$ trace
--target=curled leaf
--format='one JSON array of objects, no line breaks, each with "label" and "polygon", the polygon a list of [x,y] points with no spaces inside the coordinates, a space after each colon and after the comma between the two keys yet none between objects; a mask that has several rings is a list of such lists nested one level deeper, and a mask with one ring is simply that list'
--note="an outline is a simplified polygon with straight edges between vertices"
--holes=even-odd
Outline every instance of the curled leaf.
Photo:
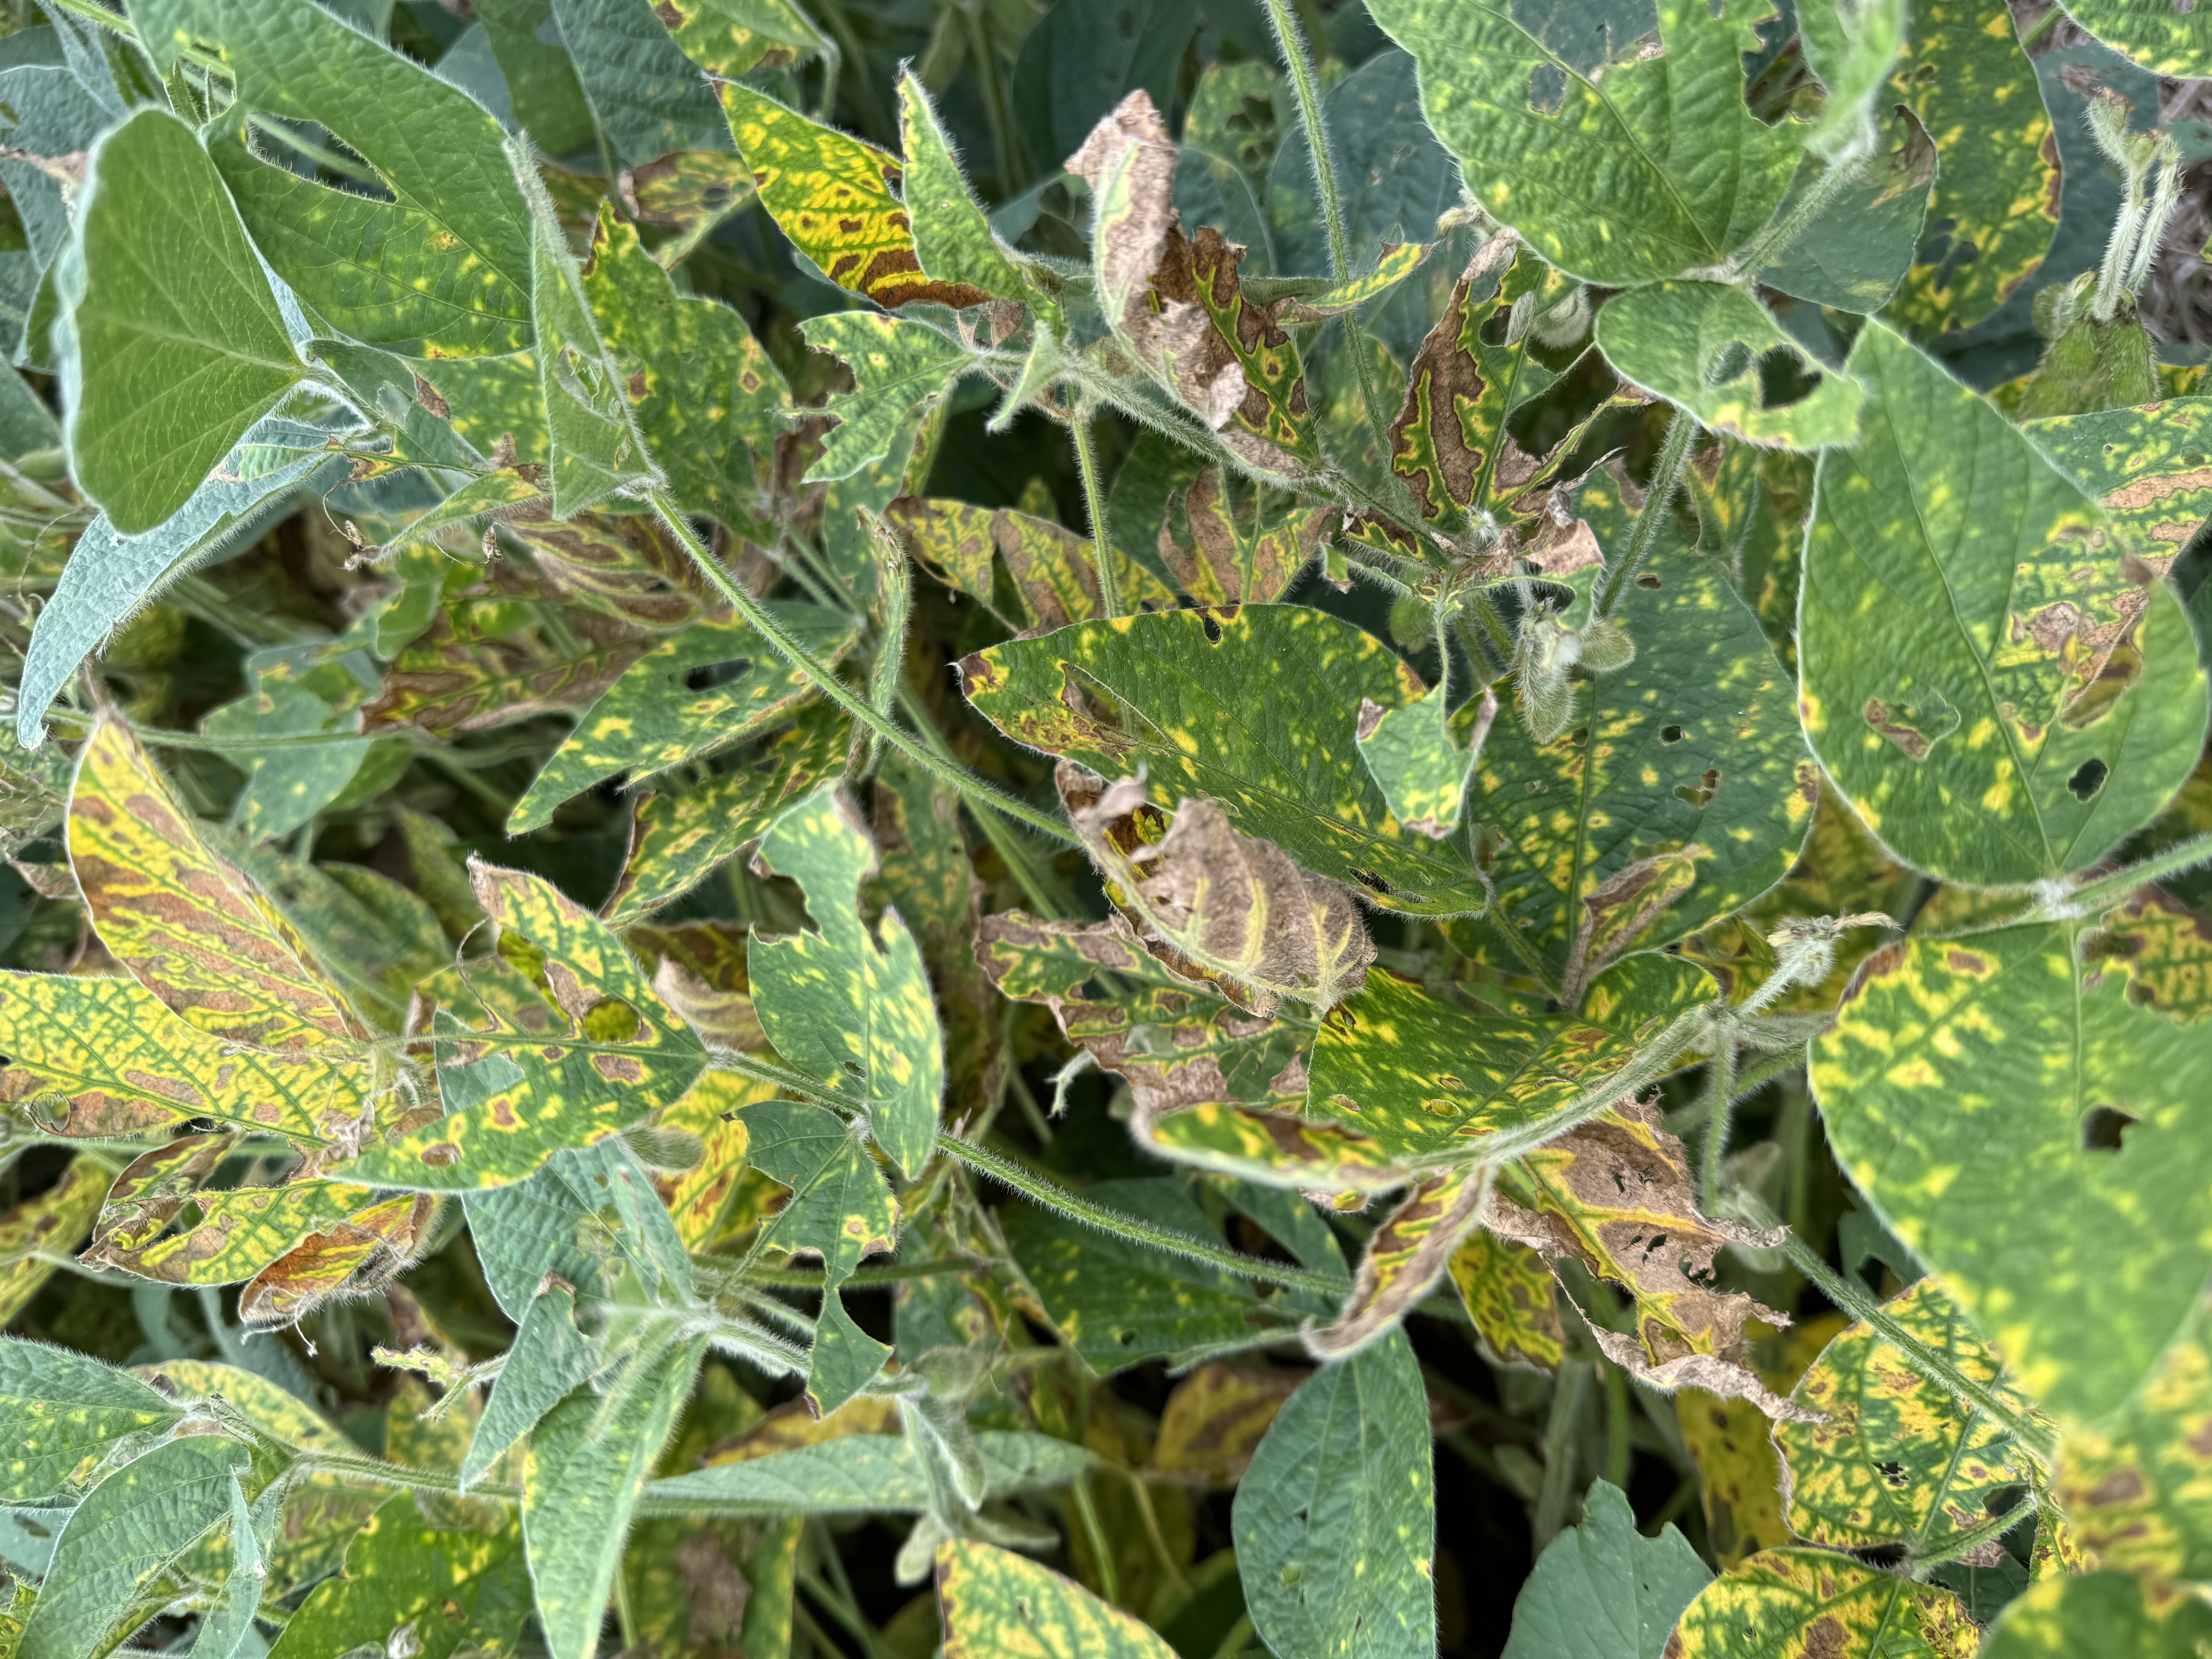
[{"label": "curled leaf", "polygon": [[1356,1273],[1353,1290],[1337,1318],[1326,1328],[1306,1333],[1305,1346],[1318,1358],[1329,1361],[1353,1352],[1393,1328],[1444,1273],[1462,1238],[1476,1224],[1489,1191],[1488,1170],[1480,1165],[1464,1165],[1431,1176],[1413,1188],[1396,1209],[1370,1237]]}]

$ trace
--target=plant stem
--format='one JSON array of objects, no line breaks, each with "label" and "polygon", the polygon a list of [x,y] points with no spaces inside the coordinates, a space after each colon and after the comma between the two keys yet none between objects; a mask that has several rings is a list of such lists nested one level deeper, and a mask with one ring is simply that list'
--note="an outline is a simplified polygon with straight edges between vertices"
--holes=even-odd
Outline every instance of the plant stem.
[{"label": "plant stem", "polygon": [[1890,1317],[1871,1295],[1845,1276],[1840,1275],[1794,1233],[1784,1237],[1784,1249],[1792,1264],[1838,1309],[1869,1326],[1909,1357],[1914,1367],[1962,1403],[1984,1412],[2007,1428],[2028,1453],[2048,1468],[2055,1456],[2055,1441],[2048,1428],[2025,1419],[1984,1384],[1966,1376],[1948,1357],[1932,1350]]},{"label": "plant stem", "polygon": [[1690,447],[1699,428],[1688,410],[1675,407],[1651,477],[1647,496],[1621,558],[1603,571],[1593,611],[1600,618],[1609,615],[1628,581],[1632,579],[1647,555],[1659,524],[1679,485]]},{"label": "plant stem", "polygon": [[1591,1365],[1586,1361],[1571,1359],[1559,1365],[1543,1441],[1544,1474],[1532,1521],[1532,1548],[1539,1554],[1562,1528],[1572,1498],[1575,1456],[1573,1432],[1591,1376]]},{"label": "plant stem", "polygon": [[1091,413],[1087,405],[1078,409],[1068,424],[1080,473],[1091,534],[1093,556],[1099,591],[1101,617],[1110,620],[1121,615],[1109,543],[1105,500],[1099,477],[1091,422]]},{"label": "plant stem", "polygon": [[738,614],[832,701],[876,736],[964,795],[988,805],[1006,816],[1068,844],[1076,844],[1073,832],[1057,821],[990,785],[957,764],[941,758],[848,688],[793,637],[763,606],[731,577],[694,532],[678,507],[663,493],[656,490],[649,499],[656,513],[710,582]]},{"label": "plant stem", "polygon": [[1071,1492],[1097,1573],[1102,1598],[1110,1604],[1119,1606],[1122,1597],[1117,1566],[1096,1504],[1088,1472],[1076,1475],[1071,1485]]},{"label": "plant stem", "polygon": [[2041,902],[2034,909],[2016,919],[2018,922],[2079,917],[2123,902],[2139,887],[2185,870],[2212,859],[2212,832],[2192,836],[2144,860],[2075,888],[2059,898]]},{"label": "plant stem", "polygon": [[1502,1164],[1554,1139],[1664,1076],[1678,1056],[1702,1035],[1711,1018],[1711,1005],[1699,1005],[1680,1014],[1620,1070],[1589,1088],[1569,1105],[1534,1122],[1481,1138],[1466,1150],[1487,1164]]},{"label": "plant stem", "polygon": [[1350,1289],[1350,1280],[1253,1257],[1096,1205],[1024,1170],[1013,1161],[943,1130],[936,1136],[936,1146],[967,1165],[1065,1216],[1115,1236],[1260,1281],[1339,1297]]},{"label": "plant stem", "polygon": [[1917,1577],[1926,1569],[1964,1558],[1992,1539],[2000,1538],[2027,1522],[2035,1512],[2033,1504],[2023,1504],[1969,1529],[1955,1534],[1942,1545],[1924,1553],[1916,1552],[1908,1559],[1908,1568]]},{"label": "plant stem", "polygon": [[1334,163],[1314,70],[1301,32],[1285,0],[1267,0],[1271,25],[1294,88],[1306,137],[1322,218],[1328,241],[1332,277],[1340,281],[1348,273],[1349,256]]},{"label": "plant stem", "polygon": [[1705,1097],[1710,1103],[1701,1150],[1701,1190],[1706,1207],[1711,1209],[1720,1192],[1735,1085],[1736,1040],[1733,1026],[1724,1020],[1716,1023],[1716,1045],[1705,1085]]}]

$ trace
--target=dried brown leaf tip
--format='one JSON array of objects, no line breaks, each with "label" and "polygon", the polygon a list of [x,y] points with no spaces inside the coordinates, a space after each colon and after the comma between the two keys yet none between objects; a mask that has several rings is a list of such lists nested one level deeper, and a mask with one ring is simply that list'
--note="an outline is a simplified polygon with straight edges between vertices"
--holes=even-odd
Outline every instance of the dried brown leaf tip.
[{"label": "dried brown leaf tip", "polygon": [[1303,869],[1276,845],[1235,831],[1220,803],[1185,798],[1179,802],[1164,835],[1152,836],[1142,814],[1158,814],[1146,800],[1142,779],[1122,780],[1100,791],[1075,768],[1061,767],[1060,784],[1076,831],[1110,883],[1109,894],[1131,918],[1139,935],[1165,965],[1190,977],[1239,988],[1255,1014],[1268,1015],[1286,995],[1324,1012],[1362,988],[1375,951],[1352,893],[1344,885]]},{"label": "dried brown leaf tip", "polygon": [[1668,1391],[1687,1385],[1749,1401],[1776,1419],[1815,1420],[1818,1414],[1773,1394],[1747,1362],[1745,1323],[1754,1318],[1781,1328],[1790,1322],[1745,1293],[1714,1289],[1713,1259],[1726,1243],[1771,1248],[1784,1237],[1703,1214],[1681,1141],[1664,1129],[1657,1107],[1630,1099],[1540,1149],[1501,1176],[1485,1221],[1493,1232],[1530,1247],[1553,1263],[1573,1255],[1595,1276],[1626,1288],[1634,1298],[1634,1334],[1592,1327],[1605,1355],[1655,1389]]},{"label": "dried brown leaf tip", "polygon": [[1490,1186],[1488,1169],[1470,1164],[1437,1172],[1412,1188],[1394,1212],[1370,1237],[1356,1274],[1353,1290],[1335,1322],[1305,1334],[1305,1346],[1325,1361],[1347,1356],[1394,1328],[1445,1272],[1458,1245],[1480,1217]]}]

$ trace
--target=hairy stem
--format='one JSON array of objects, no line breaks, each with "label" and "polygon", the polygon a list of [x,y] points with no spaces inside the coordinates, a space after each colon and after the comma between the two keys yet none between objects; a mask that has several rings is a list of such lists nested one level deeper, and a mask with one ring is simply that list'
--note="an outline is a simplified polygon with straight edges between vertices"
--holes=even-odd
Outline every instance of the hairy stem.
[{"label": "hairy stem", "polygon": [[755,598],[734,580],[694,532],[684,513],[663,492],[654,491],[650,501],[657,514],[709,581],[739,615],[833,702],[877,737],[965,796],[1060,842],[1074,844],[1073,832],[1056,820],[998,789],[957,764],[941,758],[839,680],[830,668],[817,661]]},{"label": "hairy stem", "polygon": [[1093,557],[1099,587],[1101,617],[1110,620],[1121,615],[1109,541],[1105,499],[1099,477],[1090,409],[1079,407],[1068,425],[1079,469],[1091,534]]},{"label": "hairy stem", "polygon": [[1609,616],[1628,581],[1634,577],[1648,553],[1660,522],[1679,485],[1690,447],[1700,428],[1686,410],[1675,407],[1650,480],[1647,496],[1621,558],[1607,566],[1602,574],[1593,610],[1599,617]]},{"label": "hairy stem", "polygon": [[1732,1108],[1735,1095],[1736,1037],[1733,1027],[1724,1020],[1716,1023],[1716,1045],[1705,1085],[1706,1122],[1701,1150],[1701,1189],[1706,1206],[1711,1210],[1721,1189]]},{"label": "hairy stem", "polygon": [[1249,1256],[1095,1204],[1027,1170],[1011,1160],[944,1130],[936,1136],[936,1146],[975,1170],[1066,1217],[1122,1238],[1256,1280],[1340,1297],[1350,1287],[1350,1279],[1313,1273],[1284,1264]]}]

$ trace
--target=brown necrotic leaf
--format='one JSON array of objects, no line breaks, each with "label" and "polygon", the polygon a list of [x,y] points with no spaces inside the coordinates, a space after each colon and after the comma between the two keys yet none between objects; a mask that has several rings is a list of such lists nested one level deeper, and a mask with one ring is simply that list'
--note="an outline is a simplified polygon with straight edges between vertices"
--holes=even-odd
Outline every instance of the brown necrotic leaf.
[{"label": "brown necrotic leaf", "polygon": [[1651,1387],[1668,1391],[1688,1384],[1753,1401],[1771,1418],[1808,1419],[1816,1414],[1772,1393],[1747,1365],[1745,1323],[1753,1317],[1782,1327],[1789,1321],[1744,1293],[1713,1289],[1713,1258],[1728,1243],[1771,1247],[1781,1237],[1703,1214],[1681,1142],[1663,1127],[1657,1106],[1629,1099],[1533,1153],[1500,1176],[1486,1224],[1503,1237],[1526,1244],[1554,1262],[1573,1255],[1595,1277],[1624,1287],[1634,1298],[1634,1335],[1593,1326],[1593,1335],[1608,1357]]},{"label": "brown necrotic leaf", "polygon": [[434,1194],[420,1194],[393,1197],[314,1232],[256,1274],[240,1292],[237,1317],[249,1331],[272,1330],[295,1324],[316,1308],[338,1297],[364,1295],[387,1283],[407,1267],[429,1232],[440,1201]]},{"label": "brown necrotic leaf", "polygon": [[[1090,539],[1045,519],[1006,507],[987,508],[954,501],[908,496],[893,500],[885,514],[915,556],[937,578],[988,605],[995,601],[997,568],[1002,565],[1021,601],[1022,611],[1014,620],[1027,632],[1047,631],[1101,615],[1094,551]],[[1116,593],[1123,611],[1157,608],[1173,604],[1174,596],[1148,571],[1117,550],[1113,552]]]},{"label": "brown necrotic leaf", "polygon": [[1348,1356],[1394,1328],[1445,1271],[1462,1238],[1476,1224],[1489,1191],[1488,1170],[1480,1165],[1465,1165],[1432,1174],[1412,1188],[1394,1212],[1370,1235],[1356,1273],[1353,1290],[1337,1318],[1327,1327],[1306,1333],[1305,1346],[1318,1358],[1328,1361]]},{"label": "brown necrotic leaf", "polygon": [[1297,998],[1321,1013],[1361,988],[1375,951],[1349,888],[1303,869],[1276,845],[1237,833],[1218,803],[1204,799],[1180,800],[1164,835],[1153,842],[1130,831],[1133,815],[1146,808],[1141,781],[1126,780],[1096,795],[1072,767],[1061,767],[1061,787],[1077,831],[1114,886],[1111,895],[1150,941],[1165,947],[1167,965],[1227,983],[1261,1015],[1271,1015],[1282,997]]}]

